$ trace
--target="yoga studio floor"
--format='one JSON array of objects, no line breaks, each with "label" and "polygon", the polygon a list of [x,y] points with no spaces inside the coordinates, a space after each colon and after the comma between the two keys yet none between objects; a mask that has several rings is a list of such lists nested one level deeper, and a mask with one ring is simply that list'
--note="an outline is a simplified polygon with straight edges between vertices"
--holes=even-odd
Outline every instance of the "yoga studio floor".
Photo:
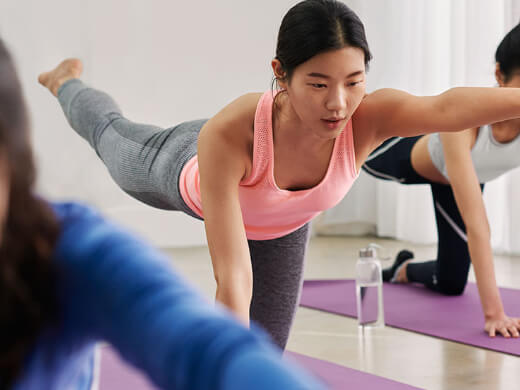
[{"label": "yoga studio floor", "polygon": [[[372,332],[363,345],[360,341],[356,320],[336,315],[299,307],[288,345],[289,350],[425,389],[483,390],[520,389],[520,358],[389,327]],[[353,278],[358,250],[373,241],[385,247],[391,255],[403,248],[412,249],[418,259],[432,259],[435,255],[435,247],[411,245],[405,242],[369,238],[315,237],[310,241],[305,274],[305,279],[326,279]],[[167,250],[174,260],[175,266],[204,292],[211,300],[214,295],[215,285],[212,275],[209,254],[206,247]],[[520,288],[520,257],[496,256],[496,267],[498,283],[502,287]],[[472,272],[469,279],[475,281]]]}]

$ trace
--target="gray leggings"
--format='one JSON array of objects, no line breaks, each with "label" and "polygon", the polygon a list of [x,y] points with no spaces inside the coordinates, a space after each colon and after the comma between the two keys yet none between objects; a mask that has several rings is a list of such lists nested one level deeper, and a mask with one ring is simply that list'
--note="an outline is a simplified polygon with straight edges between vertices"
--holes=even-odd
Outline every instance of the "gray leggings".
[{"label": "gray leggings", "polygon": [[[58,91],[58,98],[67,119],[72,128],[91,145],[106,166],[112,177],[121,189],[133,197],[153,207],[168,210],[177,210],[200,219],[184,202],[179,192],[179,177],[185,163],[196,154],[198,133],[206,120],[200,120],[185,122],[168,129],[164,129],[154,126],[134,123],[124,118],[119,108],[112,98],[103,92],[85,86],[80,80],[74,79],[63,84]],[[298,230],[283,237],[270,240],[248,240],[253,272],[253,296],[250,309],[250,318],[266,329],[281,348],[285,347],[298,302],[302,284],[304,258],[308,239],[308,224]]]}]

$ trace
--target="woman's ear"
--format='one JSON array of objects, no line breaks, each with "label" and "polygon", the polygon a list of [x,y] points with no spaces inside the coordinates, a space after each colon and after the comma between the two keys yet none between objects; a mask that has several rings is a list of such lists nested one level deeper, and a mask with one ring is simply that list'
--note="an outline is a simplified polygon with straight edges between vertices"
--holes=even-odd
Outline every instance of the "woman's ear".
[{"label": "woman's ear", "polygon": [[272,69],[278,85],[280,88],[285,90],[287,89],[287,85],[286,74],[281,63],[278,59],[273,59],[271,63]]},{"label": "woman's ear", "polygon": [[500,64],[498,63],[496,63],[495,73],[495,77],[497,82],[500,87],[503,87],[505,84],[505,78],[503,73],[500,68]]}]

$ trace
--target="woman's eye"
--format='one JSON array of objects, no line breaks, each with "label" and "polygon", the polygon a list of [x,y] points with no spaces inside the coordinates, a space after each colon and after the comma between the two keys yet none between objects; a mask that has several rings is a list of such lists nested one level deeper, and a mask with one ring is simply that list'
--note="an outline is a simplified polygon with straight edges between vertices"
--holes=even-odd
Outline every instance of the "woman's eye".
[{"label": "woman's eye", "polygon": [[355,86],[361,83],[363,81],[357,81],[349,83],[346,85],[350,87]]},{"label": "woman's eye", "polygon": [[324,84],[317,83],[316,83],[309,84],[315,88],[324,88],[327,86]]}]

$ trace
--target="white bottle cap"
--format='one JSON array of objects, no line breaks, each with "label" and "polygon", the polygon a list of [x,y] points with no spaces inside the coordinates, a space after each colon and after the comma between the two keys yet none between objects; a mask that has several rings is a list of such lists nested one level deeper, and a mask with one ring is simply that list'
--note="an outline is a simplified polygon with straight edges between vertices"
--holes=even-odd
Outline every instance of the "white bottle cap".
[{"label": "white bottle cap", "polygon": [[366,247],[368,248],[364,248],[359,251],[359,257],[362,258],[375,258],[377,253],[376,248],[372,247]]}]

